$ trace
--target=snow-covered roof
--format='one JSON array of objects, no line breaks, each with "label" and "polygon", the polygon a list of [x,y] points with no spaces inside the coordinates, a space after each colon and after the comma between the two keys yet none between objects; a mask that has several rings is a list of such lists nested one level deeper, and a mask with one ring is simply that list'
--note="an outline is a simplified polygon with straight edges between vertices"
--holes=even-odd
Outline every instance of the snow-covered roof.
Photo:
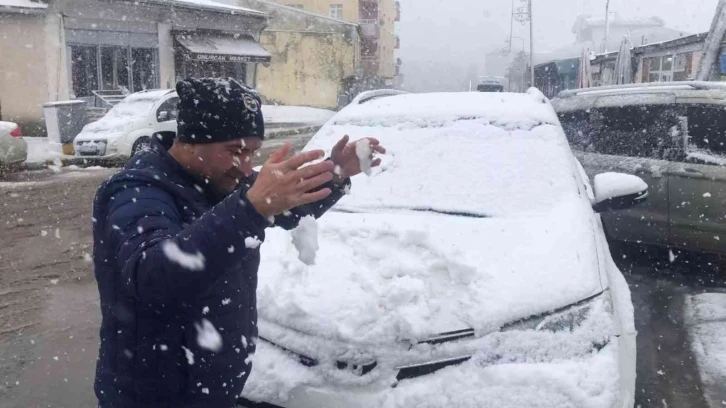
[{"label": "snow-covered roof", "polygon": [[[616,13],[609,21],[610,27],[624,26],[627,27],[661,27],[665,25],[664,19],[656,16],[648,17],[624,17]],[[576,21],[571,32],[576,33],[581,30],[594,27],[604,27],[606,22],[604,17],[579,16]]]},{"label": "snow-covered roof", "polygon": [[265,14],[259,11],[247,8],[224,3],[211,0],[173,0],[173,2],[178,3],[185,3],[203,8],[209,8],[235,11],[253,14]]},{"label": "snow-covered roof", "polygon": [[[690,37],[689,33],[665,27],[652,27],[642,29],[630,30],[629,34],[632,44],[637,47],[651,45],[655,43],[674,41]],[[562,47],[546,53],[535,54],[535,65],[563,59],[578,58],[582,55],[583,48],[587,48],[595,52],[600,50],[601,44],[594,44],[591,40]],[[624,37],[611,36],[608,41],[607,47],[609,51],[617,51]]]},{"label": "snow-covered roof", "polygon": [[41,11],[47,9],[48,5],[44,3],[38,1],[24,0],[0,0],[0,11]]},{"label": "snow-covered roof", "polygon": [[[263,12],[222,2],[210,0],[135,0],[135,2],[142,3],[185,8],[210,11],[223,12],[235,14],[243,14],[252,16],[265,17],[268,15]],[[132,0],[124,0],[128,2]]]}]

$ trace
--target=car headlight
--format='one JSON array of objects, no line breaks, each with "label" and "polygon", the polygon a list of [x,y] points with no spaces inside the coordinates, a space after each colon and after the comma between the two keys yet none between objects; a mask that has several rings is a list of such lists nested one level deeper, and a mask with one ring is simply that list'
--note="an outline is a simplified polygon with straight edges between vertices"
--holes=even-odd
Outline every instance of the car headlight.
[{"label": "car headlight", "polygon": [[612,304],[610,294],[607,290],[579,302],[551,312],[521,320],[505,326],[500,330],[504,332],[511,331],[522,331],[529,330],[554,332],[554,333],[567,331],[571,332],[582,326],[587,322],[591,321],[591,323],[598,326],[612,323]]}]

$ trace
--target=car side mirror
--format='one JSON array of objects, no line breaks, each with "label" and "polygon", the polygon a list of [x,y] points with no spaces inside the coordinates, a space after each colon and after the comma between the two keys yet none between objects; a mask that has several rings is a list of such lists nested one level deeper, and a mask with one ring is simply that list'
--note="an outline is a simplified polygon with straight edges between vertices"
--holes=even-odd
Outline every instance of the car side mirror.
[{"label": "car side mirror", "polygon": [[596,175],[594,179],[594,185],[595,201],[593,208],[596,213],[600,213],[627,209],[645,201],[648,195],[648,185],[639,177],[627,174],[610,172]]},{"label": "car side mirror", "polygon": [[166,111],[161,111],[158,113],[157,120],[160,122],[168,120],[169,117],[169,113]]}]

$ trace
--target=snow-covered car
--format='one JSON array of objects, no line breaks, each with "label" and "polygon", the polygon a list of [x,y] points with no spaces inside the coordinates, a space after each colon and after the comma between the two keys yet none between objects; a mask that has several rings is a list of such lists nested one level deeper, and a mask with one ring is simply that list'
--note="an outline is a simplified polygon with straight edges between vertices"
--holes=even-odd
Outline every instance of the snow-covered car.
[{"label": "snow-covered car", "polygon": [[[287,408],[394,407],[633,407],[634,399],[636,350],[633,306],[626,281],[611,258],[598,213],[635,206],[647,197],[647,185],[636,176],[613,173],[597,175],[592,185],[570,149],[553,107],[538,90],[524,94],[494,93],[409,94],[385,95],[343,108],[311,140],[305,149],[330,149],[341,136],[378,138],[389,151],[370,175],[356,176],[349,194],[315,224],[308,220],[294,231],[268,230],[262,252],[257,293],[259,336],[251,374],[242,396],[243,407],[259,402]],[[309,249],[318,247],[311,265]],[[301,240],[308,249],[298,255]]]},{"label": "snow-covered car", "polygon": [[144,148],[154,136],[167,138],[176,134],[177,126],[176,122],[178,97],[174,90],[154,90],[134,93],[128,96],[116,105],[101,119],[85,126],[79,135],[74,139],[74,148],[76,155],[86,158],[117,159],[126,160]]},{"label": "snow-covered car", "polygon": [[22,163],[27,159],[28,150],[26,141],[23,139],[21,129],[16,123],[4,121],[0,121],[0,169]]}]

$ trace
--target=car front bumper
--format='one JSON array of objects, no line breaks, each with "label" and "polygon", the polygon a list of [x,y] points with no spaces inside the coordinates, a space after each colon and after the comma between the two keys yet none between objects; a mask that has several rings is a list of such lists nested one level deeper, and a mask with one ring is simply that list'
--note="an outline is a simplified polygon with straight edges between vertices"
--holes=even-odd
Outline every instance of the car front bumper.
[{"label": "car front bumper", "polygon": [[[395,374],[387,380],[382,377],[374,383],[360,386],[338,383],[334,385],[325,375],[316,374],[304,381],[294,378],[299,369],[280,362],[279,355],[271,358],[277,362],[271,365],[266,360],[265,347],[258,351],[253,364],[252,373],[244,394],[253,401],[264,401],[268,406],[241,401],[241,407],[324,408],[362,408],[377,407],[388,408],[411,407],[492,407],[509,408],[530,406],[559,408],[563,407],[624,408],[633,406],[633,388],[629,382],[634,379],[635,366],[629,362],[635,357],[635,335],[612,336],[609,343],[599,350],[579,358],[541,362],[517,362],[490,364],[476,356],[466,362],[439,370],[435,373],[408,380],[396,381]],[[275,390],[261,398],[265,391]],[[301,383],[292,386],[297,380]]]}]

